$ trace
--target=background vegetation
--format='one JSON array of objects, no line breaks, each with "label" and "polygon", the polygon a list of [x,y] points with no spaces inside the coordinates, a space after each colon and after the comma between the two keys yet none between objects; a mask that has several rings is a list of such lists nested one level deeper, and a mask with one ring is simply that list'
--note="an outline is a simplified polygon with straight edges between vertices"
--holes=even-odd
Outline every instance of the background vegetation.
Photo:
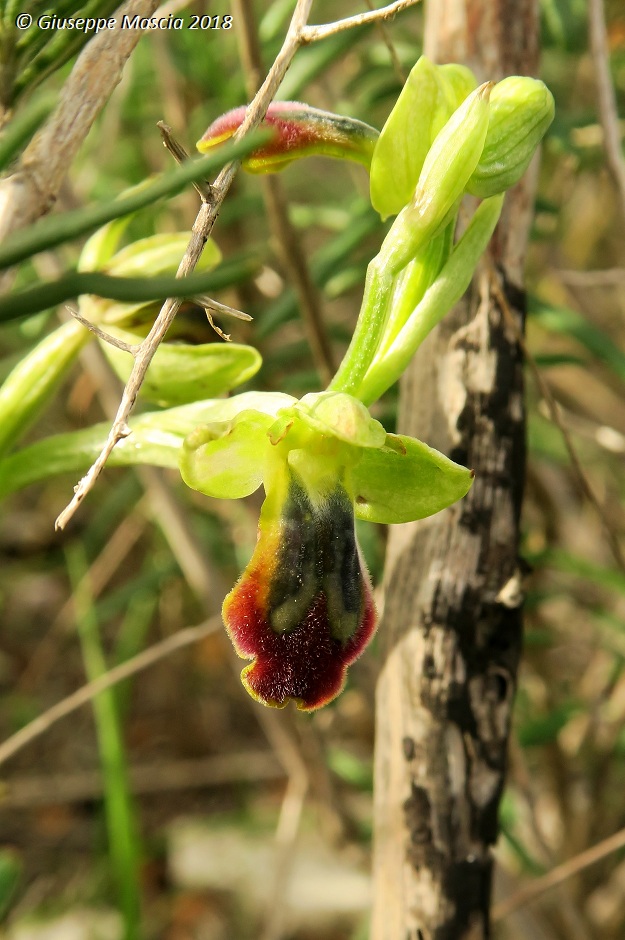
[{"label": "background vegetation", "polygon": [[[264,710],[244,694],[229,643],[214,618],[198,639],[50,727],[5,763],[1,797],[0,908],[9,938],[38,936],[34,922],[56,923],[57,937],[163,937],[172,940],[365,938],[367,922],[375,645],[352,670],[345,694],[313,716]],[[543,0],[542,77],[555,95],[557,114],[545,143],[527,281],[530,301],[527,383],[530,455],[523,551],[528,566],[526,642],[499,845],[498,934],[501,938],[619,938],[625,929],[625,568],[622,555],[625,487],[624,212],[606,162],[597,99],[597,62],[589,49],[586,0]],[[6,738],[97,674],[218,613],[222,599],[253,549],[259,500],[217,503],[185,489],[176,473],[108,469],[66,533],[55,535],[52,522],[68,500],[75,478],[56,477],[5,501],[0,519],[0,579],[2,738]],[[164,119],[189,151],[215,116],[247,100],[250,76],[239,61],[237,12],[198,1],[176,15],[234,13],[233,30],[150,32],[141,40],[118,86],[81,150],[59,200],[59,210],[105,201],[171,164],[155,124]],[[290,167],[281,177],[289,214],[322,297],[323,324],[335,363],[341,356],[358,308],[365,269],[384,231],[368,202],[368,180],[362,168],[312,159]],[[218,298],[255,316],[253,324],[228,326],[235,340],[256,345],[265,362],[254,387],[300,393],[320,388],[319,371],[265,211],[259,178],[239,174],[213,233],[226,259],[258,270]],[[422,11],[416,6],[385,27],[351,30],[299,51],[279,95],[358,117],[380,128],[422,46]],[[120,389],[93,345],[88,348],[26,441],[102,421],[116,408]],[[15,115],[39,121],[70,71],[74,50],[50,48],[47,63],[15,95]],[[127,239],[191,227],[199,201],[192,188],[131,218]],[[0,380],[66,313],[62,307],[1,327]],[[278,53],[293,2],[261,0],[254,7],[265,69]],[[625,13],[617,0],[606,3],[611,75],[620,112],[625,115]],[[16,284],[50,278],[76,263],[82,243],[75,241],[21,265]],[[360,536],[374,582],[380,583],[385,537],[383,527],[362,526]],[[558,886],[531,900],[537,880],[571,858],[580,862]],[[318,0],[312,11],[316,23],[361,11],[352,4]],[[220,341],[200,319],[189,319],[187,328],[199,341]],[[396,398],[390,393],[375,413],[392,431]],[[618,839],[591,858],[579,854],[618,832]]]}]

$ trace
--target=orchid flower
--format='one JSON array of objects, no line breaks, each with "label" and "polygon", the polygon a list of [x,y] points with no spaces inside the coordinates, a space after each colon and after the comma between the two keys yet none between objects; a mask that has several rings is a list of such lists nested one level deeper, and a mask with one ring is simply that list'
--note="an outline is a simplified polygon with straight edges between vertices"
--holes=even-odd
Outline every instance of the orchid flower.
[{"label": "orchid flower", "polygon": [[[373,635],[376,619],[370,580],[355,537],[355,517],[388,524],[418,519],[441,510],[467,493],[473,474],[415,439],[388,434],[366,408],[398,379],[423,338],[463,294],[498,220],[505,188],[518,180],[551,118],[552,98],[543,84],[520,78],[512,88],[488,82],[478,88],[469,70],[459,66],[436,67],[421,58],[380,136],[363,125],[292,102],[272,104],[264,121],[276,130],[275,141],[248,158],[247,169],[269,173],[311,152],[356,159],[371,167],[372,202],[383,217],[399,212],[377,256],[369,266],[362,307],[350,347],[327,391],[310,395],[270,413],[261,408],[240,410],[231,420],[204,424],[185,438],[180,465],[186,484],[214,498],[241,498],[265,487],[255,552],[241,577],[223,603],[223,620],[239,656],[252,661],[242,671],[242,681],[252,696],[264,704],[281,707],[292,699],[300,710],[314,710],[333,699],[344,685],[346,671]],[[203,151],[232,135],[245,117],[243,107],[214,122],[197,146]],[[454,247],[453,234],[460,201],[467,190],[486,197]],[[525,122],[526,134],[506,149],[505,136]],[[405,119],[414,111],[418,116],[417,126]]]},{"label": "orchid flower", "polygon": [[[416,64],[381,133],[357,121],[285,101],[270,106],[265,122],[276,131],[276,139],[251,155],[243,166],[255,172],[272,172],[309,153],[356,159],[370,171],[371,202],[382,218],[395,216],[377,256],[369,263],[361,309],[348,350],[327,390],[297,399],[279,392],[255,392],[198,401],[195,350],[157,352],[147,391],[165,410],[147,412],[129,421],[132,433],[114,448],[111,464],[149,463],[180,468],[185,483],[212,498],[240,499],[264,487],[256,547],[247,567],[223,604],[224,623],[238,654],[249,661],[241,675],[247,690],[263,704],[282,707],[292,699],[301,710],[313,710],[332,700],[344,685],[347,670],[375,633],[376,618],[370,580],[356,540],[355,519],[390,524],[420,519],[445,508],[468,493],[473,473],[414,438],[388,433],[367,409],[397,381],[424,338],[462,296],[497,224],[505,190],[520,179],[553,117],[553,99],[543,83],[519,76],[479,86],[469,70],[459,65],[434,66],[422,57]],[[100,426],[39,442],[0,460],[0,496],[61,469],[88,467],[101,448],[108,429]],[[260,356],[249,347],[214,346],[214,363],[205,377],[210,394],[223,394],[259,368]],[[204,151],[233,135],[244,119],[243,107],[215,121],[197,146]],[[455,231],[460,202],[467,192],[481,199],[457,241]],[[114,265],[130,265],[160,245],[142,244],[111,260]],[[115,308],[89,312],[112,331],[117,320]],[[108,353],[119,372],[130,367],[119,358],[129,354],[116,350]],[[129,311],[123,308],[117,312],[126,327]]]}]

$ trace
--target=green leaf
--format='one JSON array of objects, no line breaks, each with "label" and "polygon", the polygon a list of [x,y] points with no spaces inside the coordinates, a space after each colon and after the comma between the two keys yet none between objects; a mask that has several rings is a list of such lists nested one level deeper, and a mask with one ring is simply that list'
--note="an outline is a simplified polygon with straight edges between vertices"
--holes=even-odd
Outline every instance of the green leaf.
[{"label": "green leaf", "polygon": [[255,149],[270,137],[265,131],[255,131],[239,141],[227,144],[216,152],[205,157],[187,162],[142,188],[137,186],[131,193],[104,204],[89,207],[58,215],[52,215],[10,236],[0,248],[0,269],[16,264],[33,255],[85,234],[111,220],[137,211],[163,197],[172,195],[180,191],[193,181],[207,177],[230,161],[238,159]]},{"label": "green leaf", "polygon": [[411,521],[429,516],[440,511],[466,495],[472,484],[473,472],[455,463],[444,455],[413,438],[396,435],[387,435],[387,445],[380,449],[363,449],[361,458],[352,470],[352,478],[356,501],[356,516],[367,521],[391,524]]},{"label": "green leaf", "polygon": [[130,303],[163,300],[169,297],[189,298],[224,288],[256,273],[258,264],[255,258],[249,258],[246,263],[238,262],[235,266],[227,263],[215,270],[191,275],[182,279],[171,276],[149,277],[114,277],[97,272],[70,272],[54,281],[38,285],[21,292],[0,298],[0,323],[15,320],[52,307],[81,295],[89,294]]},{"label": "green leaf", "polygon": [[[185,344],[172,344],[165,342],[160,345],[151,362],[140,392],[142,397],[161,406],[176,406],[223,394],[246,381],[258,372],[262,363],[262,358],[256,349],[250,346],[219,342],[193,346]],[[133,364],[132,355],[105,342],[101,342],[104,353],[120,379],[125,383],[129,378]],[[131,345],[141,342],[141,336],[113,327],[107,327],[107,332]]]}]

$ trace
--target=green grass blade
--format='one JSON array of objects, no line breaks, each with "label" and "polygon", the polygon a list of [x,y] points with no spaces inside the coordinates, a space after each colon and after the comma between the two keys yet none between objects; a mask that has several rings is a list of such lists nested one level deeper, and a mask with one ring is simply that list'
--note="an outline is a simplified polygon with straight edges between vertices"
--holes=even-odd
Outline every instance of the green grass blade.
[{"label": "green grass blade", "polygon": [[[124,940],[137,940],[140,936],[140,894],[139,867],[140,851],[137,821],[130,792],[123,739],[113,689],[107,689],[94,698],[93,706],[100,758],[104,780],[104,797],[111,864],[118,886],[119,900],[124,919]],[[67,562],[73,593],[77,626],[86,673],[89,681],[93,681],[108,671],[101,644],[98,622],[87,576],[87,564],[83,548],[75,543],[67,551]]]},{"label": "green grass blade", "polygon": [[213,153],[199,159],[191,160],[163,175],[152,183],[107,203],[48,217],[12,235],[0,248],[0,269],[14,265],[40,252],[54,247],[85,234],[105,223],[143,208],[165,196],[170,196],[180,191],[192,182],[210,176],[221,169],[226,163],[242,157],[271,138],[271,134],[266,131],[255,131],[240,141],[220,147]]},{"label": "green grass blade", "polygon": [[140,278],[115,277],[97,272],[70,272],[58,279],[0,299],[0,322],[6,322],[22,318],[55,306],[78,296],[88,294],[128,303],[149,302],[174,297],[188,298],[227,287],[253,276],[259,267],[255,258],[240,260],[234,265],[225,264],[210,272],[191,275],[185,278],[168,277]]}]

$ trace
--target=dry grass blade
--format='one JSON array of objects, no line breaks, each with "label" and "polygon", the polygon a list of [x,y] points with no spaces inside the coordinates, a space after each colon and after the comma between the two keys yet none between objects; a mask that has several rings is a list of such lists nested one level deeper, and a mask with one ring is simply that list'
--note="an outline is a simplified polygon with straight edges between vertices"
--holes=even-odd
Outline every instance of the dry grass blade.
[{"label": "dry grass blade", "polygon": [[136,656],[113,668],[97,680],[86,684],[44,712],[31,722],[0,744],[0,764],[6,762],[9,758],[49,729],[54,724],[86,704],[103,691],[146,669],[175,652],[201,640],[220,629],[221,625],[221,617],[215,616],[196,626],[186,628],[150,647]]},{"label": "dry grass blade", "polygon": [[536,879],[518,891],[509,898],[496,905],[492,915],[494,921],[501,920],[519,908],[525,905],[547,891],[561,884],[568,879],[620,849],[625,847],[625,828],[594,846],[552,869],[549,873]]}]

